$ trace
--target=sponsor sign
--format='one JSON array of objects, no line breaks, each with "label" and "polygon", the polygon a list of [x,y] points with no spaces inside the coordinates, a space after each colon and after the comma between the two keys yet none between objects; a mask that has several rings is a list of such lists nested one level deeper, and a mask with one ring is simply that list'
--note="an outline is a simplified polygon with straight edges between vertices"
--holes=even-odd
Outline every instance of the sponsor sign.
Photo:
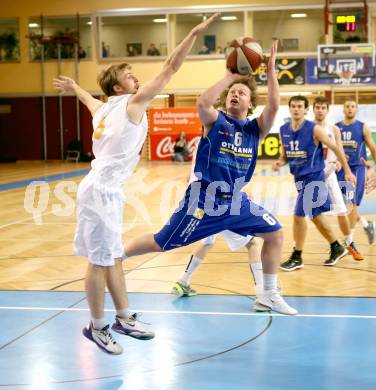
[{"label": "sponsor sign", "polygon": [[[294,58],[282,58],[276,60],[276,67],[277,77],[280,85],[303,85],[305,82],[305,70],[304,59]],[[267,85],[267,65],[263,63],[257,70],[254,74],[257,85]]]},{"label": "sponsor sign", "polygon": [[150,160],[171,160],[174,153],[174,146],[177,139],[183,131],[185,132],[188,143],[188,146],[191,156],[201,136],[202,128],[197,111],[195,107],[185,107],[183,108],[172,108],[150,109],[149,114],[150,144]]}]

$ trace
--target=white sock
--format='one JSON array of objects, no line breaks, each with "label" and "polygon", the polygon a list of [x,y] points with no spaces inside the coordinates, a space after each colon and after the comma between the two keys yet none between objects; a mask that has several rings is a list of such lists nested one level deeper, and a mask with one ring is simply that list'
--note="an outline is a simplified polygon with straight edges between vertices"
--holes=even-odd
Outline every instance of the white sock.
[{"label": "white sock", "polygon": [[368,222],[365,218],[361,216],[359,221],[363,228],[367,228],[368,226]]},{"label": "white sock", "polygon": [[198,268],[202,261],[202,259],[196,256],[192,255],[189,262],[187,267],[184,273],[179,280],[180,283],[186,286],[189,286],[192,276],[192,275],[197,268]]},{"label": "white sock", "polygon": [[102,318],[97,319],[93,318],[91,319],[93,326],[94,329],[99,330],[103,329],[107,324],[107,323],[104,317]]},{"label": "white sock", "polygon": [[128,257],[125,252],[125,250],[123,250],[123,254],[121,258],[122,260],[126,260]]},{"label": "white sock", "polygon": [[126,308],[127,309],[116,310],[116,316],[117,316],[124,319],[128,319],[131,315],[130,311]]},{"label": "white sock", "polygon": [[254,281],[256,288],[262,290],[263,288],[263,274],[262,263],[260,262],[255,262],[257,263],[253,263],[249,264],[251,273],[253,275]]},{"label": "white sock", "polygon": [[276,290],[278,289],[277,284],[277,274],[266,274],[264,271],[263,276],[263,283],[264,289],[265,291],[270,290]]},{"label": "white sock", "polygon": [[348,246],[353,242],[353,235],[351,232],[350,234],[345,236],[345,245]]}]

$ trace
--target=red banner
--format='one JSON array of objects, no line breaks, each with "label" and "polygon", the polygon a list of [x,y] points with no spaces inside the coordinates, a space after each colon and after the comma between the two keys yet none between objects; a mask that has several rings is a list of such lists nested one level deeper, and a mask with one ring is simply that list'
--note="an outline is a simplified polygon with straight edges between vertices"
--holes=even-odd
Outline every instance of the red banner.
[{"label": "red banner", "polygon": [[195,147],[201,136],[202,130],[202,126],[199,119],[197,111],[195,107],[190,107],[186,108],[172,108],[150,109],[149,114],[150,144],[150,156],[151,160],[171,160],[174,153],[174,147],[176,140],[182,132],[186,132],[186,137],[191,155]]}]

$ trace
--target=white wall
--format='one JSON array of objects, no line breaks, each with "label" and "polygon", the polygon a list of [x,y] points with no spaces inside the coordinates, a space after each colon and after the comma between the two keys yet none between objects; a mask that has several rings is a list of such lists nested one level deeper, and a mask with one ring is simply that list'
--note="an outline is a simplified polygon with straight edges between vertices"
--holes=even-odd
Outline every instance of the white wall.
[{"label": "white wall", "polygon": [[110,55],[113,57],[123,57],[127,55],[126,49],[127,43],[142,43],[143,56],[145,55],[150,44],[154,43],[159,50],[160,48],[160,44],[167,44],[167,39],[166,24],[162,23],[161,24],[153,23],[151,24],[116,25],[110,25],[102,27],[102,33],[100,38],[100,42],[104,41],[106,45],[110,45]]},{"label": "white wall", "polygon": [[[222,22],[216,23],[207,30],[205,31],[204,35],[216,35],[216,46],[222,46],[223,49],[226,45],[227,47],[227,42],[237,38],[244,35],[243,21],[231,21],[227,22]],[[194,23],[179,23],[179,20],[176,25],[176,43],[179,43],[188,33],[195,25]],[[200,50],[204,42],[203,37],[197,38],[197,40],[191,52],[197,54]]]},{"label": "white wall", "polygon": [[255,18],[254,23],[254,38],[262,41],[262,44],[265,49],[270,47],[272,37],[276,37],[281,40],[291,38],[299,38],[299,47],[298,51],[316,51],[320,38],[323,34],[324,26],[323,18],[309,18],[295,19],[288,17],[284,17],[280,19],[274,18],[267,19],[269,18],[261,19]]}]

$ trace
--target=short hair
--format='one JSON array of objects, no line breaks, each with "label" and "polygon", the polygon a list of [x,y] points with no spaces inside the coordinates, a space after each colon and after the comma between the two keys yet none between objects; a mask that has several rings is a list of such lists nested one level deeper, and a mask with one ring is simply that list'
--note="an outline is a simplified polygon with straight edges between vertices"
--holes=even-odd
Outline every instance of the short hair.
[{"label": "short hair", "polygon": [[247,116],[252,115],[253,111],[257,104],[257,85],[255,79],[252,75],[251,75],[246,78],[242,80],[232,83],[227,89],[223,91],[214,106],[216,108],[223,110],[227,109],[226,108],[225,104],[228,93],[232,86],[236,84],[242,84],[248,87],[250,91],[251,99],[251,106],[248,110]]},{"label": "short hair", "polygon": [[118,83],[118,77],[121,72],[125,70],[131,70],[131,65],[127,63],[120,63],[122,64],[111,65],[101,71],[97,77],[97,81],[102,90],[107,97],[111,96],[116,95],[113,87]]},{"label": "short hair", "polygon": [[314,99],[313,103],[313,107],[315,107],[316,104],[325,104],[329,109],[330,104],[329,100],[324,96],[318,96]]},{"label": "short hair", "polygon": [[356,105],[357,107],[358,104],[356,100],[356,98],[346,98],[344,102],[344,106],[347,102],[354,102]]},{"label": "short hair", "polygon": [[300,101],[304,102],[304,107],[307,108],[309,107],[309,102],[306,96],[300,95],[293,95],[289,100],[288,104],[289,108],[291,106],[291,102],[296,101]]}]

